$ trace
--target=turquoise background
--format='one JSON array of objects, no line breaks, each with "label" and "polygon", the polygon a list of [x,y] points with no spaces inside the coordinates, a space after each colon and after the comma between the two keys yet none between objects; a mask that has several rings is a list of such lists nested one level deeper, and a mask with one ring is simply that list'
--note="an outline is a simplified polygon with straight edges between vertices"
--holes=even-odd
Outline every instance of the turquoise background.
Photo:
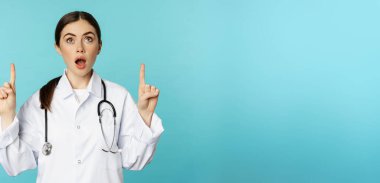
[{"label": "turquoise background", "polygon": [[[54,29],[61,16],[73,10],[84,10],[93,14],[99,22],[103,33],[103,49],[94,68],[102,77],[125,86],[137,101],[137,89],[140,63],[146,63],[146,81],[162,89],[156,113],[163,119],[165,130],[152,163],[140,172],[124,171],[126,182],[161,182],[170,183],[187,182],[192,183],[229,182],[282,183],[380,183],[380,96],[380,58],[380,0],[353,1],[349,0],[267,0],[263,1],[223,0],[99,1],[14,1],[2,0],[0,6],[0,81],[9,81],[9,64],[15,62],[17,72],[17,104],[19,108],[29,96],[50,79],[63,73],[65,66],[61,58],[54,50]],[[37,170],[27,171],[16,177],[10,177],[0,168],[0,183],[35,182]]]}]

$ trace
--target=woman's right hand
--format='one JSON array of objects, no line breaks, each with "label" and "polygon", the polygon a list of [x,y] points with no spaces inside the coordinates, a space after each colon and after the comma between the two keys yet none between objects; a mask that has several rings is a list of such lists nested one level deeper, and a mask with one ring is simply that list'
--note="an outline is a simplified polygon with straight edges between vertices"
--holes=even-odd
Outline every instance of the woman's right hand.
[{"label": "woman's right hand", "polygon": [[3,86],[1,87],[0,88],[0,112],[2,129],[4,130],[5,129],[12,123],[14,118],[16,114],[16,97],[15,78],[16,80],[15,65],[11,64],[10,76],[10,80],[9,82],[5,82]]}]

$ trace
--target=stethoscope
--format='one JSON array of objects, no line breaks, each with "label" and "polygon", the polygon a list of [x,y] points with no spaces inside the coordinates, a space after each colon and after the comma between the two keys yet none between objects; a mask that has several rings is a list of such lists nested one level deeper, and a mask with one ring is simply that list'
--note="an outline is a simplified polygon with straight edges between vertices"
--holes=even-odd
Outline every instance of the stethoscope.
[{"label": "stethoscope", "polygon": [[[98,103],[97,114],[98,112],[99,121],[101,128],[102,135],[107,149],[102,148],[103,151],[106,152],[117,153],[117,151],[112,151],[113,144],[114,144],[116,129],[116,111],[112,103],[106,99],[106,88],[105,84],[103,80],[101,80],[104,92],[103,96],[103,100],[102,100]],[[108,143],[107,143],[104,132],[102,123],[102,119],[103,112],[106,110],[108,110],[112,112],[113,113],[113,117],[114,129],[112,142],[110,147]],[[47,109],[45,109],[45,142],[42,148],[42,153],[46,156],[50,155],[52,150],[52,145],[49,141],[48,143],[48,120]],[[102,104],[108,104],[111,106],[112,110],[112,111],[109,109],[104,109],[101,111],[100,109]]]}]

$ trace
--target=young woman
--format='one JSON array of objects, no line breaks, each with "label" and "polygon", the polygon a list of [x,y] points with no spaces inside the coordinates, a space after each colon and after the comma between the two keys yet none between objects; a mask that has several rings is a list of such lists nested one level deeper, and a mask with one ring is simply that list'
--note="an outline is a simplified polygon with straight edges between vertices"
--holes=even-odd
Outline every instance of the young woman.
[{"label": "young woman", "polygon": [[7,173],[14,176],[25,170],[38,168],[37,182],[60,182],[69,183],[78,182],[83,183],[87,182],[112,183],[123,182],[122,168],[133,170],[140,170],[152,160],[159,138],[163,131],[161,120],[154,112],[158,100],[159,90],[155,87],[145,83],[145,66],[141,64],[138,100],[137,107],[128,91],[121,86],[103,79],[93,70],[93,66],[102,47],[101,32],[98,23],[90,13],[76,11],[64,15],[57,24],[55,35],[55,47],[57,51],[63,58],[66,68],[61,76],[52,80],[29,98],[16,115],[15,109],[16,107],[15,66],[11,64],[11,79],[0,88],[0,114],[1,118],[0,149],[0,162]]}]

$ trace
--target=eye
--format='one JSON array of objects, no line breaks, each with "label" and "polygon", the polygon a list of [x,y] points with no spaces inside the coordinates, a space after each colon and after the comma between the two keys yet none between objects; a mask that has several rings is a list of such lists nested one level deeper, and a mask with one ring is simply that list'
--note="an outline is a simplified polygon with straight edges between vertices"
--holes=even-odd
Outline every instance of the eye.
[{"label": "eye", "polygon": [[66,43],[70,44],[74,44],[74,39],[70,37],[71,38],[68,38],[66,39]]},{"label": "eye", "polygon": [[90,43],[94,42],[93,41],[93,38],[89,36],[87,36],[84,38],[85,42]]}]

